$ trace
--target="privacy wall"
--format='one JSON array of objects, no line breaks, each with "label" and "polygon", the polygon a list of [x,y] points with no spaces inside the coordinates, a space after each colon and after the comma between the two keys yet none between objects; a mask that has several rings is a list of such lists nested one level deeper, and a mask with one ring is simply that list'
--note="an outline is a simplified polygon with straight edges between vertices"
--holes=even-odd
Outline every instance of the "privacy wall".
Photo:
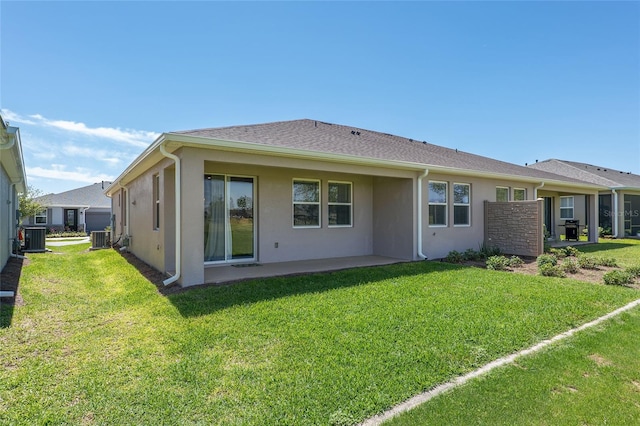
[{"label": "privacy wall", "polygon": [[493,202],[485,201],[485,245],[492,247],[496,247],[506,254],[536,257],[544,252],[543,212],[543,199],[535,201],[501,202]]}]

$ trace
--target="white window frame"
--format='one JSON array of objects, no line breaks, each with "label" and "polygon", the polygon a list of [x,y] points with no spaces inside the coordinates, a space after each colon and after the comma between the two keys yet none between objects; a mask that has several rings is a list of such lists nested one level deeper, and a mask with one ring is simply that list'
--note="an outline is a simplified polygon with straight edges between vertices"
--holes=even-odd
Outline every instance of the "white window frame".
[{"label": "white window frame", "polygon": [[[317,229],[322,227],[322,190],[321,179],[296,178],[292,178],[292,213],[291,217],[292,221],[292,227],[296,229]],[[295,225],[295,205],[318,205],[318,225]],[[294,187],[296,182],[312,183],[316,183],[318,187],[318,198],[317,202],[295,201],[295,189]]]},{"label": "white window frame", "polygon": [[[48,211],[49,210],[45,209],[44,210],[34,215],[34,224],[41,225],[46,225],[48,221]],[[38,219],[41,219],[44,218],[44,222],[38,221]]]},{"label": "white window frame", "polygon": [[[327,183],[327,206],[328,228],[349,228],[353,227],[353,183],[348,181],[341,181],[329,180]],[[329,211],[329,206],[349,206],[349,224],[330,224],[331,217]],[[332,202],[330,198],[331,191],[329,187],[333,184],[349,185],[349,203],[336,202]]]},{"label": "white window frame", "polygon": [[[573,220],[574,218],[575,210],[574,212],[575,204],[575,200],[574,196],[560,196],[560,219],[565,220]],[[571,200],[571,206],[569,207],[567,206],[563,206],[563,199],[570,200]],[[570,217],[566,216],[568,217],[563,216],[563,210],[568,210],[572,211]]]},{"label": "white window frame", "polygon": [[[453,217],[453,221],[454,227],[467,227],[471,226],[471,184],[467,183],[458,183],[454,182],[452,186],[453,191],[453,210],[454,208]],[[468,187],[468,198],[467,203],[456,203],[455,198],[455,186],[457,185],[464,186]],[[468,213],[468,223],[458,224],[455,223],[455,207],[467,207]]]},{"label": "white window frame", "polygon": [[[526,188],[513,188],[513,200],[516,201],[526,201],[527,199],[527,192]],[[521,200],[516,200],[516,191],[522,191],[523,195],[523,199]]]},{"label": "white window frame", "polygon": [[[444,181],[428,181],[428,206],[444,206],[445,208],[444,219],[445,217],[445,224],[435,224],[437,223],[432,224],[430,219],[432,215],[428,214],[429,220],[429,227],[437,227],[442,228],[448,226],[448,201],[449,193],[448,195],[449,187],[448,182]],[[445,202],[431,202],[430,195],[431,193],[430,188],[433,183],[441,184],[445,184]]]},{"label": "white window frame", "polygon": [[[496,186],[496,202],[506,202],[510,201],[510,188],[505,186]],[[499,201],[498,198],[498,189],[506,189],[507,199],[506,201]]]},{"label": "white window frame", "polygon": [[160,229],[160,175],[156,173],[153,177],[153,195],[154,199],[153,208],[154,208],[153,215],[153,229],[156,231]]}]

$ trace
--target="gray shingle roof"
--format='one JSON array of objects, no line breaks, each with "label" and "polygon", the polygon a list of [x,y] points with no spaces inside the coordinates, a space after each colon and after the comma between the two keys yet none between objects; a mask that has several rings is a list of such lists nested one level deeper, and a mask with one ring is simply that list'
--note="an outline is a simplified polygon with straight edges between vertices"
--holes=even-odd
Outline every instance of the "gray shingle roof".
[{"label": "gray shingle roof", "polygon": [[306,119],[258,124],[171,132],[171,134],[184,135],[237,142],[246,142],[270,146],[315,152],[362,157],[381,160],[413,162],[423,164],[427,167],[438,167],[514,176],[518,177],[579,183],[585,183],[576,179],[485,157],[416,140],[379,132],[342,125]]},{"label": "gray shingle roof", "polygon": [[75,189],[56,194],[47,194],[34,199],[44,206],[72,207],[81,206],[88,206],[94,208],[110,208],[111,204],[111,200],[104,194],[104,190],[109,186],[110,182],[104,182],[98,183]]},{"label": "gray shingle roof", "polygon": [[576,162],[554,159],[551,159],[529,165],[532,168],[566,176],[611,188],[636,188],[640,189],[640,176],[629,172],[625,172],[601,166],[597,166],[585,163]]}]

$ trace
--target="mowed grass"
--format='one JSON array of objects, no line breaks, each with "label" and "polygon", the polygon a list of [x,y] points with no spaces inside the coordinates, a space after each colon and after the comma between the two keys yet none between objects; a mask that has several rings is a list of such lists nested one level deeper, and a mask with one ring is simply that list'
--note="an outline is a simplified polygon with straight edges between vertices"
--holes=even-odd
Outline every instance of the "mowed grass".
[{"label": "mowed grass", "polygon": [[[635,309],[553,346],[534,356],[520,358],[515,365],[499,369],[456,390],[442,395],[427,403],[386,423],[391,425],[420,425],[443,424],[455,425],[484,424],[510,425],[515,424],[640,424],[640,308]],[[577,247],[588,256],[616,258],[620,267],[640,266],[640,240],[623,240],[604,240],[599,244]]]},{"label": "mowed grass", "polygon": [[582,332],[535,355],[518,359],[516,364],[496,370],[453,391],[442,395],[386,423],[390,426],[411,425],[460,425],[481,424],[504,425],[640,425],[640,309],[634,309],[594,328]]},{"label": "mowed grass", "polygon": [[360,421],[408,398],[495,359],[593,319],[639,297],[637,289],[588,284],[566,279],[535,277],[427,262],[413,263],[294,277],[257,280],[224,287],[199,288],[165,297],[114,250],[86,251],[88,244],[53,248],[55,253],[29,255],[30,264],[23,269],[20,288],[25,304],[14,309],[12,319],[0,312],[0,424],[350,424]]}]

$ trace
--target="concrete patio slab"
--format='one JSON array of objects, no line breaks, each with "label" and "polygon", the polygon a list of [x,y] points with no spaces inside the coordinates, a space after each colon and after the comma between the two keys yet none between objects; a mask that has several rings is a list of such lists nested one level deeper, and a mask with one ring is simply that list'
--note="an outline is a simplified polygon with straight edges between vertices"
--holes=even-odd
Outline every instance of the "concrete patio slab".
[{"label": "concrete patio slab", "polygon": [[205,269],[205,283],[214,283],[216,284],[250,279],[311,273],[333,271],[360,267],[377,266],[406,262],[406,260],[380,256],[359,256],[355,257],[351,257],[320,259],[272,263],[264,263],[266,264],[254,263],[210,266]]}]

